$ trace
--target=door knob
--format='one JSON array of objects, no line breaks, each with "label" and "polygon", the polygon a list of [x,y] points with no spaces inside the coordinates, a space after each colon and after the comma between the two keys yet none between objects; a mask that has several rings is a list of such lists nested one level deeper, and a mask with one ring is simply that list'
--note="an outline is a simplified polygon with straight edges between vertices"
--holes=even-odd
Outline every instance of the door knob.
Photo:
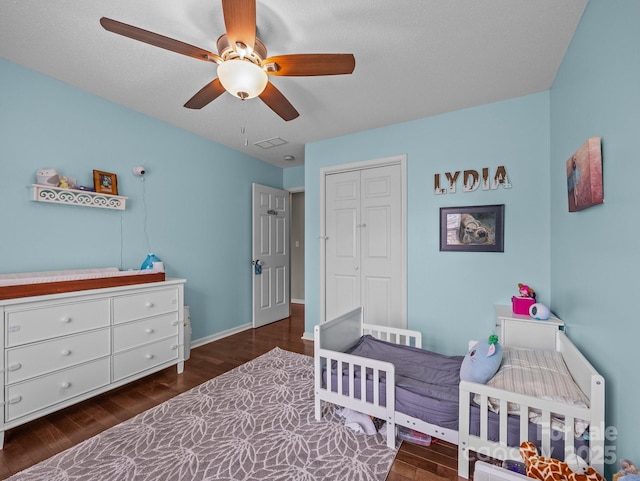
[{"label": "door knob", "polygon": [[254,267],[254,274],[257,275],[261,275],[262,271],[263,261],[257,259],[253,261],[252,262],[252,263]]}]

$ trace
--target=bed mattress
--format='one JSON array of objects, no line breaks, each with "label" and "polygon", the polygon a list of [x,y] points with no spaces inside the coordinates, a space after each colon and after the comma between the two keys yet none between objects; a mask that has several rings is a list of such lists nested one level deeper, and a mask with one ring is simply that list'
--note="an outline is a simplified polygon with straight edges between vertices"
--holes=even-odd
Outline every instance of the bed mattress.
[{"label": "bed mattress", "polygon": [[[396,405],[395,410],[439,426],[456,430],[458,429],[459,370],[464,356],[449,356],[409,346],[403,346],[376,339],[369,335],[365,335],[346,352],[354,355],[394,363],[396,378]],[[385,383],[381,381],[380,390],[381,403],[386,406]],[[336,366],[333,366],[332,390],[337,390]],[[348,388],[348,372],[343,372],[343,390]],[[371,383],[367,385],[367,400],[373,400]],[[360,400],[360,383],[356,383],[354,396]]]}]

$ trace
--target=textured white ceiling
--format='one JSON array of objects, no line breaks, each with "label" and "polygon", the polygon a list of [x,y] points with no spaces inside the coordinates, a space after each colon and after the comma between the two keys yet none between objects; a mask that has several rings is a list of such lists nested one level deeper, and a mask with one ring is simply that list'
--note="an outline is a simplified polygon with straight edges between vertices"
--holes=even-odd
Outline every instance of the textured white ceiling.
[{"label": "textured white ceiling", "polygon": [[[296,120],[285,122],[258,99],[242,101],[226,93],[201,110],[184,109],[183,104],[216,76],[216,64],[203,62],[107,32],[98,23],[104,15],[217,53],[216,40],[225,30],[220,1],[186,0],[3,0],[0,4],[0,56],[14,62],[275,165],[285,167],[303,164],[305,143],[534,93],[549,89],[588,0],[330,0],[314,1],[278,0],[257,0],[257,33],[271,55],[295,53],[354,53],[357,65],[352,75],[319,77],[273,77],[269,78],[301,114]],[[266,150],[254,144],[277,136],[287,142]],[[283,160],[284,155],[294,155],[294,162]]]}]

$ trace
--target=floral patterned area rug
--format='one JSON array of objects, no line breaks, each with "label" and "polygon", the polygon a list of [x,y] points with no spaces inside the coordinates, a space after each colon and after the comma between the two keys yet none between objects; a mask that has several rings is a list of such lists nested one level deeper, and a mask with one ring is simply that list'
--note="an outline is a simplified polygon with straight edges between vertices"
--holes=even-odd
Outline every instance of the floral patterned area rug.
[{"label": "floral patterned area rug", "polygon": [[195,481],[199,480],[238,481],[384,481],[397,452],[387,447],[381,434],[368,436],[346,428],[332,405],[325,405],[326,414],[320,422],[314,419],[313,361],[311,357],[276,348],[271,351],[75,446],[11,477],[10,481],[162,481]]}]

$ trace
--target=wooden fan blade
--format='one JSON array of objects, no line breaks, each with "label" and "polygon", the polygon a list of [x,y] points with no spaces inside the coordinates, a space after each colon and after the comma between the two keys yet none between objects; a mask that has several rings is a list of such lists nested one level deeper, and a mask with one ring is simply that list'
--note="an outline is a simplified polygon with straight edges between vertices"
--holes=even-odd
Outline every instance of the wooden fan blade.
[{"label": "wooden fan blade", "polygon": [[222,59],[216,54],[183,42],[158,34],[130,25],[109,18],[103,17],[100,20],[101,25],[108,31],[127,37],[158,47],[184,55],[201,60],[210,61],[221,63]]},{"label": "wooden fan blade", "polygon": [[286,76],[311,76],[332,75],[351,74],[355,68],[355,57],[351,54],[291,54],[271,57],[264,60],[261,65],[268,67],[265,69],[269,75]]},{"label": "wooden fan blade", "polygon": [[228,38],[232,47],[236,51],[237,43],[243,44],[253,50],[255,44],[256,30],[256,0],[222,0],[222,5],[224,20]]},{"label": "wooden fan blade", "polygon": [[296,118],[300,115],[293,106],[275,86],[270,82],[268,82],[266,88],[259,96],[262,101],[285,121],[289,121]]},{"label": "wooden fan blade", "polygon": [[217,77],[216,79],[206,85],[199,91],[188,101],[184,105],[184,107],[192,109],[200,109],[207,105],[226,91]]}]

